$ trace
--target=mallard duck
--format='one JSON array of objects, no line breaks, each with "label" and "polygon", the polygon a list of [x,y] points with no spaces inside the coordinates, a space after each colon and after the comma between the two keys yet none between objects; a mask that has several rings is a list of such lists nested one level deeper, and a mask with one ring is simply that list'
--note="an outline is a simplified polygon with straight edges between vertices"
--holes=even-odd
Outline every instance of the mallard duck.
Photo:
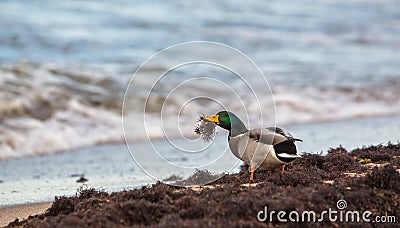
[{"label": "mallard duck", "polygon": [[253,181],[255,170],[260,167],[264,169],[270,170],[281,167],[283,172],[285,164],[292,162],[299,157],[295,141],[302,141],[301,139],[295,138],[287,131],[281,128],[276,127],[272,127],[248,130],[244,124],[234,113],[227,111],[221,111],[213,116],[204,116],[201,118],[214,123],[220,127],[229,131],[228,141],[230,149],[235,156],[243,161],[250,166],[250,181]]}]

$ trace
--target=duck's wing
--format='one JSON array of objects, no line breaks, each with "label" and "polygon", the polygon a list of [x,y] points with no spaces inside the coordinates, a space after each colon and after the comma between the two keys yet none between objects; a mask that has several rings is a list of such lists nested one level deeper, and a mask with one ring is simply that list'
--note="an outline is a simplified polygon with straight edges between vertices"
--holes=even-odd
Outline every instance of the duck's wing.
[{"label": "duck's wing", "polygon": [[283,129],[279,128],[267,128],[265,129],[254,129],[249,131],[249,137],[257,142],[273,146],[275,153],[279,160],[286,162],[290,162],[298,157],[297,150],[296,146],[294,142],[297,141],[302,141],[293,137],[290,133]]},{"label": "duck's wing", "polygon": [[263,143],[269,145],[275,145],[288,140],[289,139],[285,136],[281,134],[279,134],[274,131],[270,129],[266,128],[267,129],[253,129],[249,131],[249,139],[252,139],[257,142]]},{"label": "duck's wing", "polygon": [[294,136],[290,133],[284,129],[277,127],[267,127],[269,128],[265,128],[268,129],[270,131],[275,132],[277,134],[284,136],[290,141],[302,141],[300,142],[304,141],[302,139],[294,138]]},{"label": "duck's wing", "polygon": [[302,140],[294,137],[292,134],[285,130],[281,128],[277,127],[267,127],[269,128],[261,129],[253,129],[249,131],[249,137],[253,139],[262,143],[268,144],[271,145],[275,145],[282,142],[287,140],[292,142],[297,141],[304,141]]}]

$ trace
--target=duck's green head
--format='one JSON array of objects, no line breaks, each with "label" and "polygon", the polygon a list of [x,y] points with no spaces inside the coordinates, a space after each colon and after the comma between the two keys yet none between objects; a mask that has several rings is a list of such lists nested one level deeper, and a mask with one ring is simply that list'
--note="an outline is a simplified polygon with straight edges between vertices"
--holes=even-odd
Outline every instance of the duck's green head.
[{"label": "duck's green head", "polygon": [[227,111],[221,111],[216,114],[217,115],[211,116],[204,116],[203,118],[209,121],[213,122],[222,128],[223,128],[229,131],[231,136],[234,136],[248,131],[244,124],[234,113]]}]

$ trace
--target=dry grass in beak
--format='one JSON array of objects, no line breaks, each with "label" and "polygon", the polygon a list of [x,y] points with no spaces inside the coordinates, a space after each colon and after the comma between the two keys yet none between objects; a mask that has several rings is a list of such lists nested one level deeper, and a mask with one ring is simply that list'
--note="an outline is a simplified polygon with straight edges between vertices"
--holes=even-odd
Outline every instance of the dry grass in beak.
[{"label": "dry grass in beak", "polygon": [[212,140],[214,138],[215,134],[215,132],[216,124],[203,118],[203,116],[199,116],[199,118],[197,121],[197,126],[194,131],[195,131],[196,134],[200,135],[204,142],[208,142]]}]

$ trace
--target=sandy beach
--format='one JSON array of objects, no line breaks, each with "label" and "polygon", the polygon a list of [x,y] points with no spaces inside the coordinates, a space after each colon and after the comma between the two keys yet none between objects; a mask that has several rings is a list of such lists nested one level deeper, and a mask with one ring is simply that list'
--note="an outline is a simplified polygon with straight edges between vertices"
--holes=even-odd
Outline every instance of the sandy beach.
[{"label": "sandy beach", "polygon": [[39,214],[43,214],[47,209],[51,207],[52,203],[53,202],[46,202],[42,203],[34,203],[21,205],[17,205],[2,207],[0,207],[0,225],[1,227],[5,226],[12,221],[16,219],[23,220],[21,219],[26,219],[30,216],[36,215]]}]

